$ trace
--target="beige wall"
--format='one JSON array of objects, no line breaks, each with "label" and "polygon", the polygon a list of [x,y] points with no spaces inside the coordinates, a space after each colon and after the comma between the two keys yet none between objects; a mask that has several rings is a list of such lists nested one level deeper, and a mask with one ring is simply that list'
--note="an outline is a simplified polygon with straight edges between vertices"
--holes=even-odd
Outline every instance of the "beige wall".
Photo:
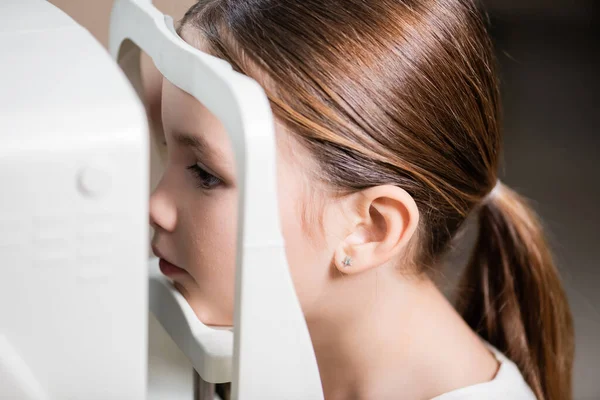
[{"label": "beige wall", "polygon": [[[113,0],[48,0],[52,3],[60,8],[68,14],[80,24],[86,28],[105,46],[107,46],[108,40],[108,23]],[[191,0],[157,0],[152,3],[162,12],[171,16],[177,21],[195,1]]]}]

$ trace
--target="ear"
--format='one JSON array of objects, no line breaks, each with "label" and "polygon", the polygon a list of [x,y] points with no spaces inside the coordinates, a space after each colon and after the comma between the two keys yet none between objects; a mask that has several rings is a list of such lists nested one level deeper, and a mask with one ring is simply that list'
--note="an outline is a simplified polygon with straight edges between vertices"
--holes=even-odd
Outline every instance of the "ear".
[{"label": "ear", "polygon": [[351,201],[354,215],[352,215],[354,221],[348,234],[335,250],[334,263],[339,271],[345,274],[354,274],[380,266],[397,256],[406,247],[417,228],[419,219],[419,212],[415,201],[404,189],[391,185],[383,185],[367,189],[355,194]]}]

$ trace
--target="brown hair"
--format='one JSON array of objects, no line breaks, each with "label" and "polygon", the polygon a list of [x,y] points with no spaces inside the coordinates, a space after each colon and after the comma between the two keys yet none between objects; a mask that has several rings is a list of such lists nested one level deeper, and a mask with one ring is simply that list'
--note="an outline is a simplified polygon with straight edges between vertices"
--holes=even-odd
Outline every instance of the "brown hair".
[{"label": "brown hair", "polygon": [[571,399],[571,374],[573,354],[573,327],[567,300],[537,220],[521,197],[503,185],[489,200],[486,196],[496,184],[501,141],[499,92],[492,46],[480,13],[471,0],[201,0],[185,14],[181,27],[197,32],[209,52],[228,61],[236,70],[257,80],[265,89],[275,116],[311,153],[319,165],[318,178],[341,195],[384,184],[396,184],[409,192],[417,203],[421,217],[413,263],[422,272],[433,270],[471,210],[479,208],[479,237],[460,287],[458,308],[469,325],[484,338],[514,360],[539,399],[560,400]]}]

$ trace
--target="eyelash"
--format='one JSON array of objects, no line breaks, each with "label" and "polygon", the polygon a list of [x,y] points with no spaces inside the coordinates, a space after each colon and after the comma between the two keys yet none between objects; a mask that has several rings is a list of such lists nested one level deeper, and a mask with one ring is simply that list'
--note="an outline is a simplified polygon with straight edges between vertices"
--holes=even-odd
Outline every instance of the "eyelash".
[{"label": "eyelash", "polygon": [[194,175],[194,177],[197,179],[198,187],[203,189],[210,190],[223,183],[220,179],[203,169],[197,163],[186,168]]}]

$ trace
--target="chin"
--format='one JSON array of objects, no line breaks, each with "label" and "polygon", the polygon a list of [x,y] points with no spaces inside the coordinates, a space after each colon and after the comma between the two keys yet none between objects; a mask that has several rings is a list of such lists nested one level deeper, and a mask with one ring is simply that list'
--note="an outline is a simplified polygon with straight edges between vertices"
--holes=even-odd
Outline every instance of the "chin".
[{"label": "chin", "polygon": [[184,295],[190,306],[200,321],[204,324],[210,326],[229,327],[233,326],[233,310],[228,316],[218,307],[212,306],[205,301],[193,298],[188,298]]}]

